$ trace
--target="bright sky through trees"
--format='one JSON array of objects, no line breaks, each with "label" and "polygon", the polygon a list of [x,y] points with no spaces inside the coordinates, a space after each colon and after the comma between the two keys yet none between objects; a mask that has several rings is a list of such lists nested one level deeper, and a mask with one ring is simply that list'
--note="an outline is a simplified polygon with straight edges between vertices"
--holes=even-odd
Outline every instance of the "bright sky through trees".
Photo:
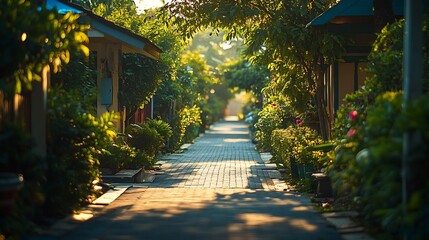
[{"label": "bright sky through trees", "polygon": [[[137,6],[139,11],[142,11],[147,9],[159,7],[163,5],[162,0],[134,0]],[[164,2],[170,2],[169,0],[165,0]]]}]

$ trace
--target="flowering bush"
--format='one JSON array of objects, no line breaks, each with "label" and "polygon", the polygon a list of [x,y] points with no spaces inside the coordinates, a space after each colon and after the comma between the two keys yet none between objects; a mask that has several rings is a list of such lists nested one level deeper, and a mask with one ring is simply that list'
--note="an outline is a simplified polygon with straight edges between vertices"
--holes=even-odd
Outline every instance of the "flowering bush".
[{"label": "flowering bush", "polygon": [[[335,159],[330,167],[330,173],[333,178],[339,197],[347,197],[352,200],[354,207],[361,211],[365,218],[365,222],[373,227],[377,226],[388,234],[390,238],[399,237],[405,232],[412,233],[412,239],[423,239],[428,233],[427,224],[429,220],[428,215],[429,209],[423,202],[429,201],[429,187],[425,171],[429,168],[428,157],[429,131],[426,122],[429,117],[429,96],[425,96],[411,105],[407,112],[403,113],[401,92],[388,92],[379,96],[374,104],[368,106],[365,119],[361,119],[364,124],[356,129],[356,133],[350,137],[346,135],[337,144],[335,151]],[[420,131],[422,138],[421,144],[412,146],[414,151],[408,157],[413,160],[411,180],[413,188],[409,190],[411,200],[406,206],[401,203],[402,180],[401,176],[402,166],[402,147],[403,135],[405,130]],[[404,219],[403,214],[404,209],[408,209],[408,215]],[[350,112],[350,116],[354,116],[354,112]],[[357,120],[350,117],[351,122]]]}]

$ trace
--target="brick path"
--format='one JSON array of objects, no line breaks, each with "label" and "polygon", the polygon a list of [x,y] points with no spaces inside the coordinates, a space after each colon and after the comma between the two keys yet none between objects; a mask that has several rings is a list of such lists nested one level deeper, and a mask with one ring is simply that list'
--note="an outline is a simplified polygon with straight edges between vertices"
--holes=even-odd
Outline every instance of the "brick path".
[{"label": "brick path", "polygon": [[170,155],[161,162],[164,173],[157,176],[153,183],[137,185],[127,191],[120,197],[102,210],[102,213],[88,221],[80,224],[61,239],[214,239],[218,240],[229,239],[340,239],[340,235],[312,208],[308,199],[298,195],[274,190],[269,171],[265,171],[265,166],[249,139],[247,129],[244,123],[236,122],[221,122],[213,126],[211,130],[201,137],[183,153]]},{"label": "brick path", "polygon": [[240,122],[226,122],[216,124],[201,138],[188,148],[188,150],[182,154],[175,154],[168,156],[166,160],[161,162],[165,170],[165,174],[157,176],[157,181],[150,187],[193,187],[216,188],[241,188],[261,189],[265,180],[270,178],[267,171],[263,171],[265,166],[262,161],[259,154],[255,149],[254,144],[250,142],[247,126]]}]

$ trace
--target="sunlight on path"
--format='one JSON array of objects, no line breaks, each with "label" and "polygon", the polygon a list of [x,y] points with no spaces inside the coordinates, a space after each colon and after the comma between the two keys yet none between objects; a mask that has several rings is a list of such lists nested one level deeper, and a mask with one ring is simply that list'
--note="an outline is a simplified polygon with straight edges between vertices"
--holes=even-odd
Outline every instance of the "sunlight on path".
[{"label": "sunlight on path", "polygon": [[225,118],[225,121],[239,121],[239,120],[238,116],[225,116],[224,120]]},{"label": "sunlight on path", "polygon": [[228,117],[223,121],[217,122],[204,135],[200,137],[183,153],[171,154],[162,160],[162,173],[158,174],[153,183],[136,185],[106,207],[103,214],[83,223],[76,229],[62,239],[126,239],[130,240],[147,239],[161,240],[165,239],[202,240],[210,239],[221,240],[227,239],[242,240],[305,239],[332,240],[341,239],[340,235],[313,209],[308,198],[282,191],[276,191],[267,183],[271,178],[261,157],[250,140],[247,125],[234,117]]}]

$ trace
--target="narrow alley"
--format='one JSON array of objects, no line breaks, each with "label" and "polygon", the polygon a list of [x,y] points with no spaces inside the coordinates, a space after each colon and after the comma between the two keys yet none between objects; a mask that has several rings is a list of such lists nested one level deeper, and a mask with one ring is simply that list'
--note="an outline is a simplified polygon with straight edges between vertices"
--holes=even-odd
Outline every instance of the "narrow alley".
[{"label": "narrow alley", "polygon": [[62,239],[228,239],[341,239],[340,235],[312,207],[308,199],[295,194],[275,190],[269,182],[270,175],[249,137],[248,130],[244,122],[232,121],[223,121],[215,124],[183,153],[170,155],[162,160],[162,170],[153,183],[136,185],[129,189],[116,200],[104,208],[102,213],[90,220],[79,225]]}]

